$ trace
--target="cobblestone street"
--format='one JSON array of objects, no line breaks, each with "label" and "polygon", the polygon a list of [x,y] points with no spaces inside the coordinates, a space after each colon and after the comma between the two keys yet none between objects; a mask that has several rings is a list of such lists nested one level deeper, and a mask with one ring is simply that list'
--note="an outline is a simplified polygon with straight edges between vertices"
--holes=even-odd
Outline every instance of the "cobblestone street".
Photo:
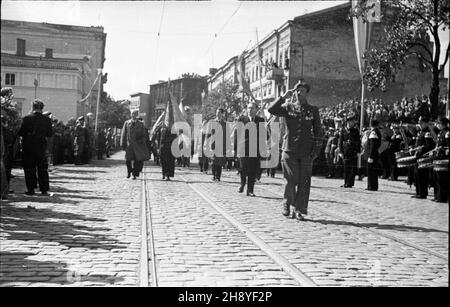
[{"label": "cobblestone street", "polygon": [[[123,156],[121,151],[109,159],[82,166],[65,165],[55,167],[50,175],[52,197],[25,197],[23,171],[15,168],[11,186],[15,193],[1,203],[0,286],[140,286],[145,279],[152,286],[405,286],[448,286],[448,204],[409,198],[414,193],[402,182],[380,181],[380,192],[364,191],[366,181],[357,182],[353,189],[341,189],[342,180],[313,177],[308,220],[301,222],[281,216],[281,203],[284,183],[279,171],[274,179],[264,176],[255,187],[256,198],[237,193],[240,181],[235,171],[224,171],[221,182],[212,182],[212,175],[201,174],[197,167],[177,168],[172,182],[161,181],[160,167],[147,165],[138,180],[127,179]],[[148,237],[141,236],[142,226],[148,227]],[[148,267],[149,275],[143,277],[143,264]],[[147,210],[142,211],[142,199],[146,200]],[[142,253],[144,244],[148,246],[148,254]]]}]

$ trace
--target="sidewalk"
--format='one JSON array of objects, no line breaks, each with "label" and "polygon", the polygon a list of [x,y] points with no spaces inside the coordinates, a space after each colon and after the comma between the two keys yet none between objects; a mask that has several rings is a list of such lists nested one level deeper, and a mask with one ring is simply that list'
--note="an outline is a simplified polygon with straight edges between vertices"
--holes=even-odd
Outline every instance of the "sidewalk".
[{"label": "sidewalk", "polygon": [[5,201],[1,200],[0,237],[0,286],[58,286],[62,285],[75,286],[108,286],[112,285],[131,286],[139,284],[140,223],[141,181],[125,179],[126,171],[123,158],[124,152],[119,152],[109,159],[82,166],[66,165],[54,167],[50,175],[50,185],[53,196],[49,197],[38,196],[27,197],[23,194],[26,189],[22,169],[13,170],[14,177],[10,186],[15,192]]}]

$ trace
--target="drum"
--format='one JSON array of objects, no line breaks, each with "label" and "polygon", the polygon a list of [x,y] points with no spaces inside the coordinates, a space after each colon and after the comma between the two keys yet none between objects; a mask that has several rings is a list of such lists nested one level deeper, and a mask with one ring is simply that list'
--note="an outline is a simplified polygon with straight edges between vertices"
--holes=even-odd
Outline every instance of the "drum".
[{"label": "drum", "polygon": [[397,159],[397,167],[400,168],[408,167],[413,166],[416,164],[417,160],[415,156],[407,156]]},{"label": "drum", "polygon": [[417,160],[418,166],[418,168],[422,169],[425,168],[432,168],[433,166],[433,161],[434,157],[432,156],[429,157],[421,158]]},{"label": "drum", "polygon": [[433,161],[433,170],[437,172],[448,172],[449,159],[437,159]]},{"label": "drum", "polygon": [[409,151],[398,151],[400,152],[396,152],[395,155],[396,160],[400,159],[401,158],[410,156],[410,155]]}]

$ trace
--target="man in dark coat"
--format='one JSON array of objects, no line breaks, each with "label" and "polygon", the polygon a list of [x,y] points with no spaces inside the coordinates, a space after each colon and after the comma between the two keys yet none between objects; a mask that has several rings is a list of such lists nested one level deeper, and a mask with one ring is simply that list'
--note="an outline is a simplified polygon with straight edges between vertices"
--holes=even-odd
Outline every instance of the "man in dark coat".
[{"label": "man in dark coat", "polygon": [[342,129],[339,140],[339,150],[341,155],[344,162],[344,184],[342,187],[346,188],[350,188],[354,186],[355,179],[357,167],[357,156],[360,150],[361,146],[361,139],[359,131],[355,126],[357,121],[355,116],[347,118],[347,127]]},{"label": "man in dark coat", "polygon": [[[284,136],[281,161],[283,170],[284,177],[286,181],[283,206],[283,215],[290,216],[290,206],[295,206],[294,217],[298,220],[304,220],[303,215],[307,214],[311,180],[313,160],[318,156],[322,142],[322,130],[319,112],[317,107],[308,104],[306,96],[310,89],[309,85],[300,81],[296,84],[294,88],[287,91],[284,95],[280,97],[269,107],[268,111],[272,114],[276,116],[284,117],[286,122],[286,132]],[[286,102],[287,98],[296,98]]]},{"label": "man in dark coat", "polygon": [[24,117],[18,135],[22,137],[23,163],[27,190],[26,195],[34,195],[37,182],[39,183],[39,188],[43,196],[48,196],[49,186],[48,163],[46,153],[47,145],[47,141],[52,135],[52,124],[50,119],[42,114],[44,106],[43,102],[37,99],[33,102],[32,113]]},{"label": "man in dark coat", "polygon": [[[222,168],[225,164],[226,160],[226,143],[227,139],[226,132],[225,110],[222,108],[216,109],[216,119],[209,122],[206,138],[208,140],[207,145],[211,151],[215,153],[212,158],[212,167],[213,181],[220,181],[221,178]],[[216,133],[214,126],[216,125],[220,125],[222,129],[222,135],[215,135],[218,131]],[[213,133],[215,136],[215,141],[211,143],[209,141]],[[218,152],[220,148],[217,143],[221,141],[221,148],[220,152]]]},{"label": "man in dark coat", "polygon": [[376,191],[378,190],[378,183],[379,161],[379,148],[381,144],[381,133],[378,128],[379,123],[374,118],[371,122],[371,129],[368,138],[367,144],[368,148],[367,152],[368,156],[367,163],[367,173],[368,179],[367,190]]},{"label": "man in dark coat", "polygon": [[124,123],[121,136],[121,143],[122,149],[126,151],[125,155],[127,170],[127,178],[130,178],[131,174],[133,175],[133,179],[136,179],[139,175],[143,168],[144,161],[149,159],[149,154],[146,142],[146,137],[148,134],[144,125],[144,124],[137,119],[138,115],[138,110],[134,110],[131,114],[132,118]]},{"label": "man in dark coat", "polygon": [[389,141],[388,153],[389,161],[390,169],[391,167],[390,174],[390,181],[397,181],[398,177],[398,169],[396,160],[395,155],[395,153],[400,151],[401,149],[401,145],[403,141],[403,138],[400,132],[400,129],[398,125],[394,125],[392,126],[393,134]]}]

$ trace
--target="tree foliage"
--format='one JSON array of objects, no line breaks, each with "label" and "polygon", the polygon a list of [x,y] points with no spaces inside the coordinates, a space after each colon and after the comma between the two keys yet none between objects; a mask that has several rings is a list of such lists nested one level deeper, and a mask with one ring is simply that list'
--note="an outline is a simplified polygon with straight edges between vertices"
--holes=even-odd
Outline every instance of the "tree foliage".
[{"label": "tree foliage", "polygon": [[103,92],[102,95],[99,108],[99,124],[104,127],[113,127],[122,128],[124,122],[130,117],[130,113],[129,109],[127,105],[122,105],[119,101],[115,101],[107,92]]},{"label": "tree foliage", "polygon": [[[384,91],[387,90],[390,82],[395,82],[395,77],[398,71],[406,62],[409,57],[413,56],[417,57],[422,69],[430,71],[432,75],[432,82],[430,94],[433,115],[436,115],[439,96],[439,75],[444,68],[448,58],[449,46],[441,46],[442,39],[443,31],[449,27],[449,17],[450,5],[448,0],[391,0],[382,2],[382,17],[385,36],[381,44],[365,53],[364,57],[367,63],[363,78],[367,83],[369,90],[378,88]],[[351,16],[361,17],[367,22],[367,15],[371,7],[366,5],[368,1],[363,0],[351,11]],[[440,66],[441,47],[446,51],[445,61],[444,65]]]},{"label": "tree foliage", "polygon": [[224,108],[227,112],[228,115],[235,113],[238,114],[243,110],[242,99],[238,90],[239,86],[231,83],[232,82],[223,82],[217,86],[217,88],[209,92],[205,98],[202,105],[202,115],[204,120],[208,120],[214,118],[217,108]]}]

